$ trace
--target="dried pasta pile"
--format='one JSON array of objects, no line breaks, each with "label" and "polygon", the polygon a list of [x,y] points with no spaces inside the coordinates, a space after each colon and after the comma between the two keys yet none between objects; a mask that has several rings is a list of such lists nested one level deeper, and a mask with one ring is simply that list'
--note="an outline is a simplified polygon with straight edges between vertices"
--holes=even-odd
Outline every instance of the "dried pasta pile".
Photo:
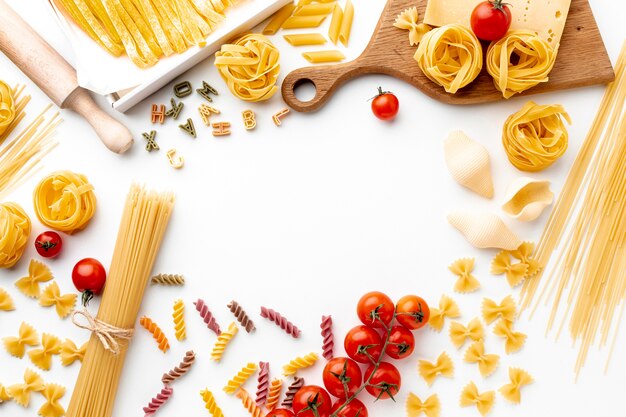
[{"label": "dried pasta pile", "polygon": [[147,0],[119,1],[109,0],[54,0],[58,7],[77,24],[80,28],[103,48],[114,56],[119,56],[125,53],[135,65],[141,68],[149,67],[157,63],[160,57],[184,52],[192,46],[197,45],[201,46],[209,34],[213,32],[224,18],[223,11],[232,4],[231,0],[165,0],[154,2]]},{"label": "dried pasta pile", "polygon": [[[616,333],[622,313],[616,314],[619,306],[623,311],[626,294],[626,188],[626,142],[624,138],[626,127],[626,46],[624,43],[616,68],[616,79],[607,90],[593,124],[569,175],[537,247],[536,258],[541,265],[547,265],[556,249],[560,245],[558,262],[547,270],[547,279],[540,294],[551,299],[553,308],[548,323],[549,329],[554,325],[561,307],[565,308],[562,324],[568,323],[571,336],[576,341],[582,341],[575,368],[578,373],[583,365],[590,347],[600,332],[600,346],[606,345],[611,333]],[[540,284],[542,271],[537,276],[524,282],[522,294],[522,307],[527,308],[532,303]]]}]

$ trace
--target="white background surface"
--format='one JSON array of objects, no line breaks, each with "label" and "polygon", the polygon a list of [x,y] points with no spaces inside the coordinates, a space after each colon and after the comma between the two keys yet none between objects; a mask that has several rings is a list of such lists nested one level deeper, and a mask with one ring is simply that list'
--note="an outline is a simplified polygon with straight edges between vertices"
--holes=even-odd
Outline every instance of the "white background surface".
[{"label": "white background surface", "polygon": [[[278,94],[266,104],[248,105],[232,98],[209,60],[184,76],[196,85],[206,79],[222,93],[213,103],[223,111],[217,119],[233,123],[232,136],[214,139],[195,112],[202,99],[196,95],[186,99],[181,120],[193,116],[199,136],[195,140],[183,133],[171,119],[156,128],[149,123],[150,103],[168,103],[172,91],[167,87],[123,117],[138,139],[130,154],[120,157],[106,151],[84,121],[67,112],[57,134],[61,145],[45,160],[43,169],[8,198],[23,205],[34,221],[33,237],[46,228],[36,222],[30,195],[40,176],[61,168],[86,174],[95,186],[99,207],[89,229],[66,239],[62,258],[49,262],[63,292],[72,290],[70,271],[76,261],[90,255],[109,265],[125,195],[132,180],[177,192],[177,205],[154,272],[184,273],[188,283],[184,288],[149,287],[141,311],[158,321],[170,337],[172,350],[164,356],[144,329],[139,329],[129,352],[114,413],[115,417],[143,415],[141,409],[160,388],[160,374],[179,362],[187,349],[198,351],[198,363],[191,373],[174,386],[175,396],[159,415],[206,415],[198,391],[209,386],[227,416],[246,415],[237,400],[220,391],[227,379],[247,361],[270,360],[274,377],[291,357],[320,350],[319,317],[330,313],[336,322],[337,354],[342,354],[343,334],[358,321],[353,310],[360,295],[371,289],[383,290],[395,299],[407,293],[418,293],[435,306],[442,292],[451,295],[461,306],[463,323],[478,315],[481,299],[486,296],[499,300],[511,292],[504,278],[489,275],[489,261],[496,252],[475,250],[444,220],[447,212],[460,208],[497,211],[507,185],[522,174],[508,163],[500,143],[500,129],[505,118],[523,105],[526,99],[473,107],[454,107],[436,103],[408,85],[386,76],[367,76],[347,84],[316,114],[290,114],[279,129],[272,124],[270,115],[284,107]],[[525,389],[521,406],[508,405],[499,395],[492,416],[552,416],[624,415],[626,404],[621,397],[626,387],[626,323],[622,327],[608,375],[602,374],[607,352],[593,350],[576,384],[573,371],[576,352],[566,334],[555,344],[553,334],[544,339],[546,309],[530,322],[525,315],[515,326],[529,335],[525,348],[517,354],[505,356],[501,341],[488,332],[486,350],[503,355],[498,371],[485,381],[475,367],[462,363],[462,352],[452,347],[446,334],[425,329],[419,333],[416,354],[402,364],[403,386],[398,405],[382,401],[370,407],[370,416],[404,416],[404,401],[409,390],[424,398],[437,392],[443,404],[442,416],[477,416],[477,410],[458,408],[458,393],[472,379],[481,390],[498,388],[506,382],[508,365],[524,367],[537,381]],[[450,178],[443,161],[442,140],[452,128],[460,128],[489,148],[497,195],[489,202],[463,189]],[[17,292],[12,282],[25,274],[34,250],[30,246],[22,261],[12,270],[0,270],[0,285],[12,293],[18,310],[0,315],[0,336],[15,335],[22,320],[55,334],[82,342],[88,335]],[[533,97],[539,103],[562,103],[575,121],[570,130],[570,150],[556,165],[534,177],[550,179],[558,192],[595,113],[604,88],[597,87]],[[233,319],[225,306],[234,297],[254,316],[259,331],[252,335],[240,332],[218,366],[208,359],[215,337],[201,323],[191,303],[199,296],[204,297],[224,328]],[[626,9],[621,2],[591,1],[611,58],[615,61],[626,33],[622,18]],[[355,25],[348,55],[355,58],[367,43],[384,4],[357,0]],[[471,296],[452,293],[454,278],[446,268],[454,259],[474,255],[482,288]],[[37,0],[11,2],[49,41],[71,55],[51,16],[43,12]],[[452,355],[456,368],[454,379],[440,379],[429,389],[416,373],[417,358],[433,360],[445,349]],[[373,96],[378,85],[395,92],[401,101],[401,113],[394,123],[382,123],[371,115],[367,99]],[[295,341],[257,315],[261,304],[280,310],[302,328],[304,337]],[[4,57],[0,57],[1,78],[11,83],[26,82],[34,99],[27,109],[30,117],[49,100]],[[181,296],[187,304],[188,341],[176,342],[170,318],[172,302]],[[0,349],[0,383],[18,383],[29,361],[12,358]],[[79,365],[64,369],[56,357],[51,372],[41,372],[46,380],[65,384],[69,390],[62,403],[67,406]],[[297,50],[274,37],[282,53],[283,73],[306,64]],[[33,416],[43,400],[35,394],[27,411],[11,403],[0,406],[0,416]],[[536,240],[548,213],[532,225],[506,221],[525,239]],[[145,153],[141,132],[157,129],[161,152]],[[174,146],[187,162],[179,172],[169,168],[164,153]],[[258,127],[252,132],[245,132],[239,114],[249,107],[257,113]],[[301,374],[311,383],[321,383],[321,364]]]}]

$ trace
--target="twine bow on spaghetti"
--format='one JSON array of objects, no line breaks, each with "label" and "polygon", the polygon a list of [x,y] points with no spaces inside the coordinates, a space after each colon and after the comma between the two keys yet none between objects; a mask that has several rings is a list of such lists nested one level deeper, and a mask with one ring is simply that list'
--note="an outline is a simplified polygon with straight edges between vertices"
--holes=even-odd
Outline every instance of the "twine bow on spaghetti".
[{"label": "twine bow on spaghetti", "polygon": [[[115,355],[119,354],[120,350],[120,346],[118,340],[129,340],[133,337],[134,329],[123,329],[104,322],[92,316],[90,312],[86,309],[83,310],[74,312],[72,316],[72,321],[77,327],[88,330],[95,334],[99,339],[105,349]],[[82,316],[87,320],[87,324],[82,324],[77,320],[77,316]]]}]

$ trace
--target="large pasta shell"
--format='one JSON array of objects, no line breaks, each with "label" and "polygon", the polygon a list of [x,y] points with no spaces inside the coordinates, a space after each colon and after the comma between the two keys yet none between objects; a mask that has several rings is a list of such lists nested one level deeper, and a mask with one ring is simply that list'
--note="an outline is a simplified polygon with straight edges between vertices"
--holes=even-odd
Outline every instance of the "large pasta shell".
[{"label": "large pasta shell", "polygon": [[535,220],[539,217],[545,208],[551,205],[554,199],[554,195],[550,188],[550,182],[545,180],[537,180],[527,177],[521,177],[516,180],[508,187],[505,197],[505,202],[502,207],[503,211],[509,216],[515,219],[526,222]]},{"label": "large pasta shell", "polygon": [[470,244],[478,248],[494,248],[506,250],[515,250],[523,243],[515,233],[509,229],[507,225],[496,215],[491,213],[476,213],[454,212],[448,215],[448,222],[463,234]]},{"label": "large pasta shell", "polygon": [[460,184],[480,195],[487,198],[492,198],[494,194],[494,190],[490,167],[490,158],[487,149],[479,143],[471,139],[461,131],[457,130],[450,133],[448,137],[444,142],[444,148],[446,163],[449,171],[454,179]]}]

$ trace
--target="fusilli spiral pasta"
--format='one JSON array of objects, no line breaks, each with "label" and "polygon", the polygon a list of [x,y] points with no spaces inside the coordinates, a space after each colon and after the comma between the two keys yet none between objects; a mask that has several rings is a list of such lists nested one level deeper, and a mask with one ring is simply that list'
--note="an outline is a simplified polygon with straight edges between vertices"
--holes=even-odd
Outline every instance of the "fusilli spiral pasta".
[{"label": "fusilli spiral pasta", "polygon": [[265,405],[266,409],[270,411],[274,409],[277,405],[279,400],[282,388],[282,380],[278,379],[273,379],[270,384],[267,399]]},{"label": "fusilli spiral pasta", "polygon": [[60,355],[62,341],[56,336],[46,333],[42,334],[41,348],[31,349],[28,353],[29,358],[33,364],[43,370],[49,370],[51,367],[53,355]]},{"label": "fusilli spiral pasta", "polygon": [[227,306],[236,318],[240,324],[244,327],[247,333],[250,333],[256,329],[254,324],[247,314],[239,304],[239,303],[234,300],[232,300]]},{"label": "fusilli spiral pasta", "polygon": [[53,229],[72,234],[85,228],[95,213],[96,205],[96,199],[93,187],[84,175],[78,174],[68,171],[60,171],[49,175],[39,183],[34,192],[34,202],[35,212],[41,223]]},{"label": "fusilli spiral pasta", "polygon": [[203,299],[198,299],[194,304],[196,309],[209,329],[211,330],[219,336],[221,332],[220,327],[213,315],[206,304]]},{"label": "fusilli spiral pasta", "polygon": [[30,219],[23,209],[17,203],[4,203],[0,205],[0,268],[11,268],[19,261],[25,250],[31,230],[31,223]]},{"label": "fusilli spiral pasta", "polygon": [[162,381],[164,385],[169,385],[174,381],[180,378],[187,373],[188,373],[194,363],[195,363],[196,355],[194,351],[190,350],[191,351],[187,351],[182,361],[175,367],[169,371],[163,374]]},{"label": "fusilli spiral pasta", "polygon": [[424,34],[414,56],[420,68],[429,79],[444,88],[446,92],[454,94],[460,89],[471,83],[481,72],[483,60],[482,47],[478,39],[470,29],[458,24],[450,24],[432,30]]},{"label": "fusilli spiral pasta", "polygon": [[158,394],[149,402],[147,406],[143,408],[144,414],[145,412],[145,417],[148,417],[153,415],[170,399],[173,394],[173,389],[168,386],[164,386]]},{"label": "fusilli spiral pasta", "polygon": [[289,363],[283,366],[283,375],[288,376],[295,375],[298,370],[313,366],[317,362],[318,358],[317,354],[313,352],[301,357],[297,357],[289,362]]},{"label": "fusilli spiral pasta", "polygon": [[492,42],[488,48],[486,62],[488,72],[493,78],[495,86],[507,99],[537,85],[548,81],[548,76],[552,69],[556,60],[557,52],[547,41],[533,32],[524,30],[519,30],[510,32],[497,42]]},{"label": "fusilli spiral pasta", "polygon": [[60,290],[56,282],[53,282],[47,286],[41,294],[39,300],[39,305],[46,307],[55,306],[56,313],[61,318],[65,318],[71,313],[74,308],[77,296],[78,295],[72,293],[63,295],[61,295]]},{"label": "fusilli spiral pasta", "polygon": [[236,394],[236,396],[241,400],[242,404],[250,414],[253,417],[262,417],[262,411],[260,407],[258,407],[254,400],[245,389],[241,388],[240,387]]},{"label": "fusilli spiral pasta", "polygon": [[150,332],[155,340],[158,344],[159,349],[164,353],[168,351],[170,347],[169,342],[167,338],[159,326],[155,323],[149,318],[145,316],[140,318],[140,325]]},{"label": "fusilli spiral pasta", "polygon": [[242,368],[232,379],[228,381],[226,386],[222,389],[228,394],[232,394],[235,393],[237,389],[243,385],[257,370],[257,364],[251,362]]},{"label": "fusilli spiral pasta", "polygon": [[227,330],[220,333],[211,353],[211,359],[218,362],[220,361],[224,353],[226,348],[231,341],[235,337],[239,330],[234,321],[229,326]]},{"label": "fusilli spiral pasta", "polygon": [[332,330],[332,316],[322,316],[321,326],[321,333],[323,340],[322,348],[323,352],[323,357],[327,360],[331,360],[333,357],[334,342],[334,338]]},{"label": "fusilli spiral pasta", "polygon": [[288,334],[295,338],[299,337],[301,332],[295,325],[284,317],[279,313],[271,309],[265,307],[261,307],[261,317],[265,318],[273,322],[282,329]]},{"label": "fusilli spiral pasta", "polygon": [[202,391],[201,390],[200,394],[205,404],[205,407],[212,416],[213,417],[224,417],[222,410],[220,409],[215,400],[213,393],[207,389],[206,389]]},{"label": "fusilli spiral pasta", "polygon": [[63,386],[55,384],[45,384],[45,387],[41,393],[46,400],[44,404],[39,408],[38,413],[41,417],[62,417],[66,414],[65,410],[59,401],[65,394],[66,390]]},{"label": "fusilli spiral pasta", "polygon": [[184,340],[186,337],[186,327],[184,313],[184,305],[183,300],[179,299],[174,302],[173,311],[172,317],[174,322],[176,339],[180,341]]},{"label": "fusilli spiral pasta", "polygon": [[185,280],[183,275],[175,274],[159,274],[151,277],[151,285],[157,285],[155,284],[170,286],[181,286],[185,284]]},{"label": "fusilli spiral pasta", "polygon": [[17,337],[12,336],[3,338],[6,351],[14,357],[23,358],[25,351],[25,346],[39,346],[39,341],[38,334],[34,328],[26,322],[22,322],[19,329],[19,333]]},{"label": "fusilli spiral pasta", "polygon": [[61,362],[63,366],[69,366],[73,364],[76,360],[82,362],[87,348],[87,342],[85,342],[79,349],[73,341],[69,339],[64,339],[66,340],[62,343],[60,352]]},{"label": "fusilli spiral pasta", "polygon": [[257,380],[257,388],[255,402],[257,406],[262,407],[266,403],[270,384],[269,380],[269,376],[270,366],[268,362],[259,362],[259,374]]},{"label": "fusilli spiral pasta", "polygon": [[276,84],[280,70],[280,54],[277,48],[264,36],[260,34],[249,34],[240,38],[233,44],[224,44],[215,55],[215,65],[233,95],[242,100],[254,102],[266,100],[272,97],[277,90]]},{"label": "fusilli spiral pasta", "polygon": [[305,383],[304,378],[299,377],[295,377],[293,382],[288,386],[285,396],[281,404],[282,407],[288,408],[292,407],[293,403],[294,396],[298,391]]},{"label": "fusilli spiral pasta", "polygon": [[27,368],[25,371],[23,378],[24,382],[20,384],[17,384],[7,387],[7,391],[10,397],[19,405],[23,407],[28,407],[30,400],[30,396],[31,392],[39,392],[44,391],[45,385],[41,377],[35,372]]},{"label": "fusilli spiral pasta", "polygon": [[13,311],[15,308],[14,302],[12,298],[8,292],[3,288],[0,288],[0,311]]}]

